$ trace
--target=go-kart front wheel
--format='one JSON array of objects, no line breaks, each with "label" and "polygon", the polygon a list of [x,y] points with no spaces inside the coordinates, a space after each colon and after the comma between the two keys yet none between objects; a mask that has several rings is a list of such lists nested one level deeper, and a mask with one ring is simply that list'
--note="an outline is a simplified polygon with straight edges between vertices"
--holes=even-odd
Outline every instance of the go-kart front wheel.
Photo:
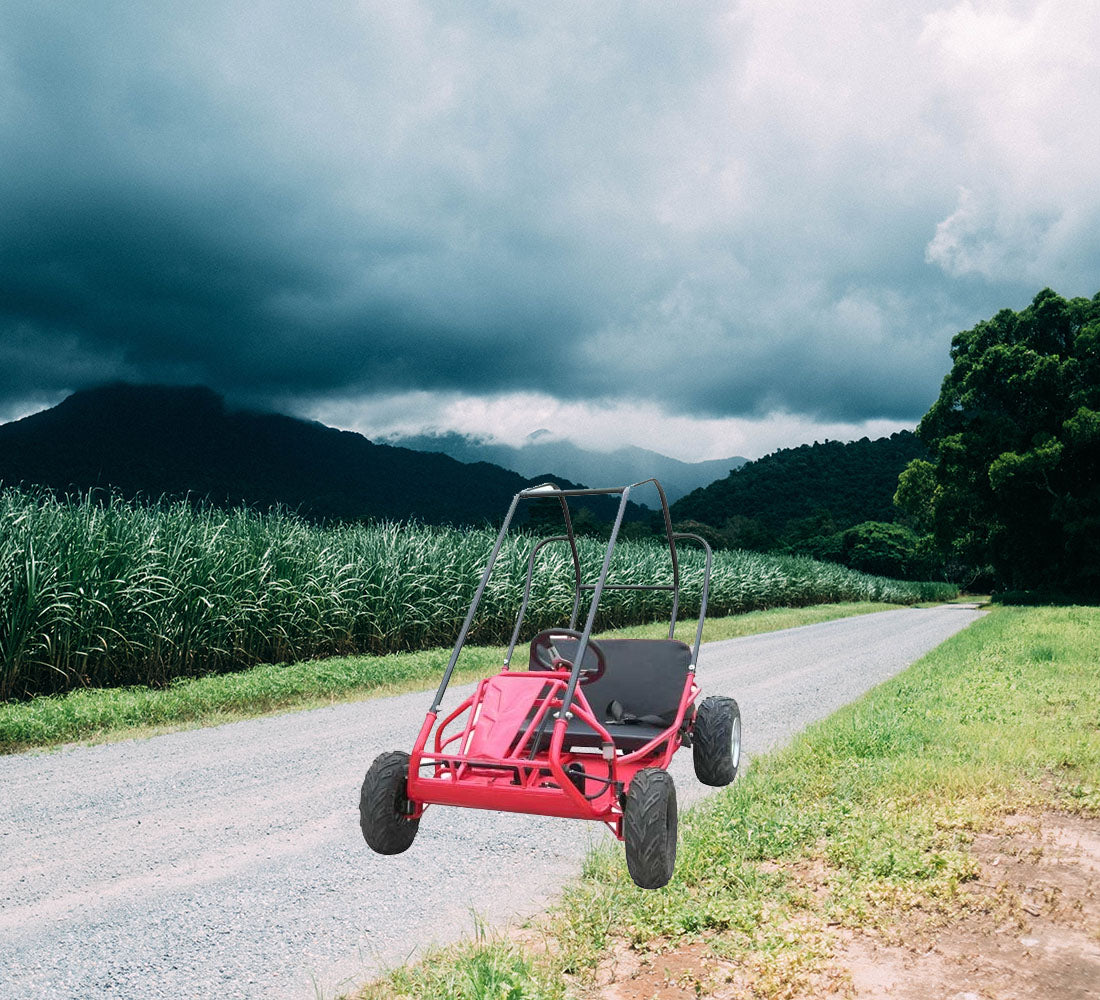
[{"label": "go-kart front wheel", "polygon": [[407,795],[409,755],[401,751],[392,751],[378,755],[368,771],[362,786],[360,804],[361,828],[366,842],[375,852],[386,855],[402,853],[410,847],[418,831],[419,819],[410,815],[412,808]]},{"label": "go-kart front wheel", "polygon": [[623,820],[623,832],[628,870],[634,882],[643,889],[658,889],[667,884],[673,874],[676,855],[678,818],[675,788],[672,777],[668,772],[658,768],[647,768],[638,772],[631,781],[627,792]]}]

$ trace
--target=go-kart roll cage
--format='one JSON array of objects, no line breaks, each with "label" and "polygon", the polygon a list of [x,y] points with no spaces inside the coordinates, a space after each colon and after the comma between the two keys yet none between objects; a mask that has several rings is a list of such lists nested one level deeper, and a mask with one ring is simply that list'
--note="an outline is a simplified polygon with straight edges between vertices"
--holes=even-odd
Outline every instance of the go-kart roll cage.
[{"label": "go-kart roll cage", "polygon": [[[602,822],[625,844],[628,870],[637,885],[651,889],[667,884],[673,873],[676,849],[676,796],[669,765],[680,746],[692,746],[696,774],[705,784],[727,784],[735,776],[740,743],[740,721],[736,703],[730,698],[706,698],[699,706],[696,673],[708,600],[712,557],[708,543],[698,535],[673,531],[666,495],[656,478],[625,486],[600,489],[561,489],[550,482],[523,490],[514,496],[496,539],[439,686],[410,754],[398,751],[379,755],[366,776],[360,802],[360,823],[369,846],[380,853],[393,855],[409,848],[425,810],[434,804]],[[566,531],[534,542],[527,561],[525,587],[503,666],[497,674],[484,678],[442,719],[439,710],[520,500],[555,500],[561,505]],[[672,583],[607,583],[612,558],[632,490],[651,482],[658,492],[672,567]],[[546,545],[562,542],[570,546],[574,587],[569,628],[545,628],[532,636],[526,671],[510,668],[528,608],[537,556]],[[605,590],[664,591],[672,596],[668,638],[591,638],[599,603]],[[584,582],[568,500],[602,495],[620,496],[599,574],[593,582]],[[706,553],[693,648],[675,637],[682,585],[676,542],[695,541]],[[592,595],[583,630],[576,630],[585,594]]]},{"label": "go-kart roll cage", "polygon": [[[698,621],[688,670],[693,674],[697,665],[708,599],[712,557],[710,545],[698,534],[673,531],[667,498],[659,480],[652,478],[621,487],[601,488],[561,489],[553,483],[546,483],[520,491],[513,498],[468,611],[430,710],[430,717],[434,718],[438,712],[520,500],[558,498],[561,506],[567,534],[548,537],[538,542],[530,553],[523,597],[504,663],[504,670],[509,670],[528,605],[536,557],[543,547],[554,542],[569,542],[574,573],[574,600],[569,629],[575,630],[584,591],[592,591],[592,597],[585,623],[576,647],[570,678],[562,698],[560,714],[563,718],[571,709],[601,597],[605,590],[671,591],[672,599],[668,639],[674,639],[680,598],[680,575],[676,544],[677,540],[697,542],[705,551],[705,561]],[[653,484],[659,496],[673,572],[673,582],[669,584],[606,584],[612,557],[631,491],[649,483]],[[583,583],[580,562],[568,499],[601,495],[617,495],[621,497],[613,524],[599,575],[593,583]]]}]

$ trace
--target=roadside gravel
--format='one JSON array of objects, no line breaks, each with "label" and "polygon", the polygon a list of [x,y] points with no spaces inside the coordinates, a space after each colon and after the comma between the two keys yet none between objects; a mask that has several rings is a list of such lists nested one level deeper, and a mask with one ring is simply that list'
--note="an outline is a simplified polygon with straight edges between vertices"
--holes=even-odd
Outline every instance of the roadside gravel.
[{"label": "roadside gravel", "polygon": [[[472,931],[475,914],[493,925],[537,913],[563,882],[578,873],[587,847],[606,835],[594,824],[442,808],[428,811],[410,852],[386,859],[369,852],[358,831],[358,789],[369,761],[382,750],[410,748],[431,697],[421,692],[120,743],[0,758],[0,996],[4,1000],[162,1000],[186,998],[329,998],[433,942],[442,943]],[[745,754],[766,751],[899,671],[981,614],[964,606],[892,611],[709,644],[701,652],[699,678],[705,694],[732,694],[743,709]],[[672,768],[682,806],[705,794],[693,775],[689,751],[678,755]],[[451,704],[470,690],[467,686],[448,693]]]}]

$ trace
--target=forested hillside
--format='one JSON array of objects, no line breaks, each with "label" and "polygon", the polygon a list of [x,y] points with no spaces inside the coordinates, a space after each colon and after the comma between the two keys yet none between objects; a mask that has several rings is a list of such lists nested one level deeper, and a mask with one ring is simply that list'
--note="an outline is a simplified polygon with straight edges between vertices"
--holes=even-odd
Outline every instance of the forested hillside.
[{"label": "forested hillside", "polygon": [[830,441],[781,450],[748,464],[723,479],[691,493],[673,505],[673,517],[679,521],[695,521],[722,530],[731,544],[752,548],[799,547],[864,522],[893,522],[898,514],[892,502],[899,475],[910,461],[927,453],[913,432],[904,431],[876,440],[863,439],[848,443]]}]

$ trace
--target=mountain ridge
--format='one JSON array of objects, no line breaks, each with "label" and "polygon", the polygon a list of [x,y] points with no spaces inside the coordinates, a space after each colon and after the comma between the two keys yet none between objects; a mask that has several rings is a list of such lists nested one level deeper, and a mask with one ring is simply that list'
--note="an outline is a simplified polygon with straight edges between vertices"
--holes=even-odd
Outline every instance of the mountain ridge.
[{"label": "mountain ridge", "polygon": [[[221,506],[288,507],[313,520],[351,520],[370,518],[463,524],[499,522],[515,494],[531,483],[526,477],[488,463],[464,464],[444,455],[373,442],[362,435],[283,414],[231,408],[217,392],[202,386],[158,386],[115,383],[74,393],[52,408],[0,426],[0,485],[34,485],[61,493],[108,489],[129,498],[190,497]],[[597,497],[584,500],[597,520],[610,520],[614,511],[614,498]],[[632,503],[627,518],[636,521],[649,515]],[[580,485],[557,474],[549,477],[566,489]]]}]

